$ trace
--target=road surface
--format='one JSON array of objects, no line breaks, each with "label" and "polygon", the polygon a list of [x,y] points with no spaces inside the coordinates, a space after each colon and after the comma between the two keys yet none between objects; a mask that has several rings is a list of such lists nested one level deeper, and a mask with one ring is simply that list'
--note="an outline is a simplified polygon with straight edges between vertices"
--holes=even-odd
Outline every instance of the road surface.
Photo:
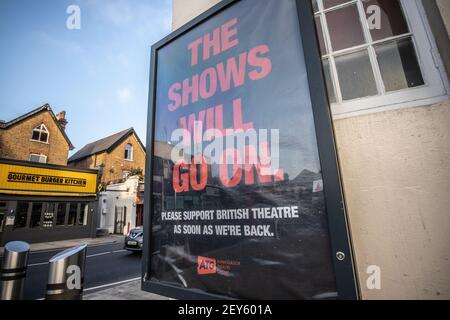
[{"label": "road surface", "polygon": [[[87,294],[133,279],[139,278],[141,274],[141,255],[124,250],[122,241],[115,242],[117,243],[88,246],[87,253],[84,288],[84,293]],[[63,249],[41,252],[31,252],[29,258],[28,268],[24,293],[24,299],[31,300],[45,298],[45,291],[48,274],[48,262],[50,258],[65,249]]]}]

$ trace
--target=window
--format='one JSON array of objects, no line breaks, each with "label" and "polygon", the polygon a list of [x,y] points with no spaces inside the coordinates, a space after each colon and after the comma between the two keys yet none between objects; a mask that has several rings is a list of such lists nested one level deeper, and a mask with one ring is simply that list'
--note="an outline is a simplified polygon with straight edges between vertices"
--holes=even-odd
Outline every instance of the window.
[{"label": "window", "polygon": [[447,94],[444,80],[429,50],[435,47],[427,35],[426,26],[420,12],[419,4],[415,1],[399,0],[312,0],[315,14],[315,19],[329,99],[335,115],[350,113],[367,109],[441,97],[442,100]]},{"label": "window", "polygon": [[87,225],[88,213],[89,205],[86,203],[82,203],[80,209],[80,214],[78,220],[78,225]]},{"label": "window", "polygon": [[41,220],[43,205],[43,203],[32,203],[32,205],[30,221],[29,227],[32,228],[36,228],[41,226]]},{"label": "window", "polygon": [[45,125],[44,124],[40,124],[40,125],[34,128],[32,134],[32,140],[41,142],[46,143],[48,143],[49,133]]},{"label": "window", "polygon": [[58,203],[57,207],[57,211],[56,224],[57,226],[64,225],[65,225],[66,212],[67,208],[67,204],[65,203]]},{"label": "window", "polygon": [[133,159],[133,146],[131,144],[127,144],[125,147],[125,151],[124,158],[125,160],[129,160],[132,161]]},{"label": "window", "polygon": [[78,205],[77,203],[70,203],[69,208],[68,223],[66,224],[71,225],[76,225],[77,219],[76,221],[77,217]]},{"label": "window", "polygon": [[15,218],[14,224],[14,228],[22,228],[26,227],[27,219],[28,215],[29,203],[27,202],[18,202],[17,204]]},{"label": "window", "polygon": [[38,154],[30,154],[29,161],[33,162],[42,163],[47,163],[47,157],[46,155]]},{"label": "window", "polygon": [[56,213],[56,203],[46,203],[44,206],[45,210],[44,208],[42,223],[42,227],[47,228],[51,228],[54,226],[54,222]]}]

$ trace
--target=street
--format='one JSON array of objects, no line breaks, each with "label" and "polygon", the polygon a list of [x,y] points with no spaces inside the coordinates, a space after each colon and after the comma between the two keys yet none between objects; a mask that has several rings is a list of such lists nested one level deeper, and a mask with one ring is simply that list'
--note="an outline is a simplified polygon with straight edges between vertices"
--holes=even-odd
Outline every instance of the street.
[{"label": "street", "polygon": [[[85,294],[94,292],[131,279],[139,278],[141,274],[141,255],[124,250],[122,240],[116,243],[97,245],[88,247],[87,252],[84,288]],[[41,299],[45,297],[46,282],[48,275],[48,262],[51,257],[64,250],[63,249],[41,252],[31,252],[29,258],[28,268],[24,293],[24,299],[28,300]]]}]

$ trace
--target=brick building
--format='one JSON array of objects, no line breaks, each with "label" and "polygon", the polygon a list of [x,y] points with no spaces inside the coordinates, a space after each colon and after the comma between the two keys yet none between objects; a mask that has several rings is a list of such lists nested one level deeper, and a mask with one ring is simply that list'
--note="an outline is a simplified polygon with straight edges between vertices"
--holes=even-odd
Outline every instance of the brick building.
[{"label": "brick building", "polygon": [[132,172],[138,170],[142,170],[142,174],[144,173],[145,163],[145,148],[134,129],[130,128],[86,145],[81,149],[69,158],[68,165],[72,167],[86,169],[99,169],[102,175],[101,182],[105,185],[122,181]]},{"label": "brick building", "polygon": [[98,171],[67,168],[68,151],[74,148],[65,132],[67,122],[64,111],[55,115],[49,105],[42,106],[8,122],[0,122],[0,246],[15,240],[26,241],[31,243],[90,237],[95,237],[97,221],[97,190]]},{"label": "brick building", "polygon": [[55,115],[49,104],[46,104],[8,122],[0,122],[0,158],[28,161],[58,165],[67,165],[68,152],[74,148],[65,132],[65,127],[67,123],[64,111]]}]

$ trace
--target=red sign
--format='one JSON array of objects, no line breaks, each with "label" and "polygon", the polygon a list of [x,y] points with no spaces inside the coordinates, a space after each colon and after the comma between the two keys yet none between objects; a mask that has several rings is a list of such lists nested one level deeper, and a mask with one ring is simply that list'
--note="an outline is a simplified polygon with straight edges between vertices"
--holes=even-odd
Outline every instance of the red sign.
[{"label": "red sign", "polygon": [[210,274],[215,274],[216,272],[216,259],[206,257],[198,256],[198,263],[197,272],[199,275]]}]

